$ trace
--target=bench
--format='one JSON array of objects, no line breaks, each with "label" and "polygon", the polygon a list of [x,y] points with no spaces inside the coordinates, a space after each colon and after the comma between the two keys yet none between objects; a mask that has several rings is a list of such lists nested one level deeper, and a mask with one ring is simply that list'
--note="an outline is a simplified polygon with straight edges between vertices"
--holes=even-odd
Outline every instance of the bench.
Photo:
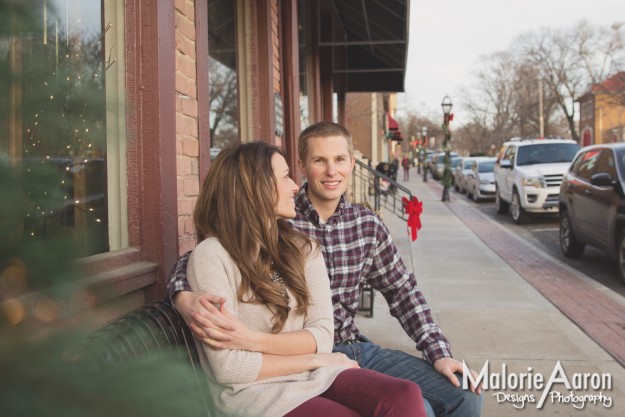
[{"label": "bench", "polygon": [[370,284],[365,284],[361,290],[359,304],[359,311],[367,313],[366,317],[372,318],[374,313],[374,299],[375,293],[373,288]]},{"label": "bench", "polygon": [[[127,365],[132,361],[142,358],[146,358],[153,354],[168,356],[188,364],[192,374],[192,378],[185,378],[178,388],[180,393],[196,392],[202,393],[200,403],[195,405],[197,416],[208,417],[215,415],[211,401],[205,376],[192,333],[172,306],[168,299],[164,298],[150,303],[119,317],[88,334],[82,347],[82,361],[92,367],[102,369]],[[147,415],[138,409],[136,416]],[[197,385],[189,386],[190,382]],[[172,397],[177,393],[171,392]]]},{"label": "bench", "polygon": [[[210,417],[216,415],[210,397],[206,378],[192,333],[184,321],[171,304],[168,297],[149,303],[115,319],[88,334],[80,348],[80,362],[95,370],[129,367],[140,359],[145,359],[154,354],[164,356],[171,355],[172,359],[188,364],[193,377],[183,379],[176,387],[177,392],[168,393],[164,401],[176,395],[186,394],[190,392],[199,393],[201,398],[195,405],[195,416]],[[370,286],[366,286],[361,294],[361,310],[373,315],[374,292]],[[138,404],[135,412],[131,413],[133,417],[154,416]],[[368,298],[368,306],[364,306],[364,298]]]}]

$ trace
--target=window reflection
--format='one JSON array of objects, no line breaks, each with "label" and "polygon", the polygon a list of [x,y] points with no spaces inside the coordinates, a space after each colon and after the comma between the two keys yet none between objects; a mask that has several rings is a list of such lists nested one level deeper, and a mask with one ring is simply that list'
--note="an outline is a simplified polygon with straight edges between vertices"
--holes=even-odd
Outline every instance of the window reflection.
[{"label": "window reflection", "polygon": [[310,125],[308,79],[308,66],[307,62],[308,52],[309,32],[308,17],[310,14],[306,12],[306,8],[310,6],[305,2],[300,1],[298,4],[298,20],[299,24],[298,28],[299,48],[299,69],[300,91],[299,105],[300,107],[300,123],[301,129],[304,129]]},{"label": "window reflection", "polygon": [[41,9],[39,26],[34,31],[15,33],[0,39],[0,65],[10,76],[2,76],[0,91],[8,91],[0,99],[0,154],[7,155],[11,167],[23,174],[23,190],[28,202],[26,216],[14,225],[14,232],[31,238],[67,236],[72,237],[82,251],[79,256],[108,251],[106,175],[106,102],[104,80],[106,64],[104,54],[101,1],[96,0],[48,0],[40,3]]},{"label": "window reflection", "polygon": [[211,149],[211,158],[226,146],[239,142],[238,113],[238,85],[237,74],[235,8],[235,2],[227,0],[208,0],[208,39],[209,61],[209,89]]}]

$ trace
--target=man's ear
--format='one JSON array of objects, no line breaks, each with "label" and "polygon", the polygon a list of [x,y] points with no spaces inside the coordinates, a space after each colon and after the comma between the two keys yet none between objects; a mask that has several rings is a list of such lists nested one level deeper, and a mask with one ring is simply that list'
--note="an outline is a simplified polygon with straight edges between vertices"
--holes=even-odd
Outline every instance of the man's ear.
[{"label": "man's ear", "polygon": [[305,164],[302,160],[298,159],[298,161],[297,163],[303,178],[305,178],[306,177]]},{"label": "man's ear", "polygon": [[356,160],[356,158],[354,157],[352,157],[351,166],[351,170],[352,172],[355,166]]}]

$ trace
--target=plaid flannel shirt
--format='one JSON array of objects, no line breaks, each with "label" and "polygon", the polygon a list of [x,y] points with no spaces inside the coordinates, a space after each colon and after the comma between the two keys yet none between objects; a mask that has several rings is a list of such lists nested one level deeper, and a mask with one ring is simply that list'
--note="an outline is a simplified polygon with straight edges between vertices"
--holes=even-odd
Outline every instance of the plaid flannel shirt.
[{"label": "plaid flannel shirt", "polygon": [[[409,336],[416,342],[416,346],[431,363],[440,358],[452,356],[449,343],[433,320],[430,309],[417,285],[415,276],[408,271],[400,256],[384,223],[371,211],[361,206],[349,204],[343,196],[337,210],[324,225],[319,223],[319,216],[306,194],[306,183],[296,197],[297,216],[293,221],[294,226],[318,242],[321,247],[330,279],[334,309],[335,343],[358,339],[360,333],[355,323],[355,317],[358,311],[361,289],[367,283],[380,292],[386,299],[392,316],[396,317]],[[186,268],[189,252],[183,256],[173,268],[167,287],[171,298],[177,291],[190,290],[186,279]]]}]

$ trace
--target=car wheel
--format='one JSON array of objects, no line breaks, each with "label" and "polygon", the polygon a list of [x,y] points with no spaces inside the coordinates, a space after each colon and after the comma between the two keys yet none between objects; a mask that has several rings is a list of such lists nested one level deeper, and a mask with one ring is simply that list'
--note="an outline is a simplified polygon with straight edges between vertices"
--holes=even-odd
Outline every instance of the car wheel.
[{"label": "car wheel", "polygon": [[509,210],[509,204],[501,199],[498,189],[496,189],[495,198],[495,202],[496,210],[498,214],[506,214]]},{"label": "car wheel", "polygon": [[573,231],[569,213],[563,210],[560,214],[559,231],[561,251],[566,257],[577,258],[581,257],[585,249],[585,245],[576,239]]},{"label": "car wheel", "polygon": [[621,277],[625,282],[625,229],[623,229],[619,235],[618,246],[618,251],[617,255],[619,271]]},{"label": "car wheel", "polygon": [[478,202],[479,200],[479,192],[477,188],[474,188],[472,193],[472,197],[474,202]]},{"label": "car wheel", "polygon": [[519,195],[517,190],[513,190],[512,200],[510,206],[511,213],[513,221],[517,224],[524,224],[527,220],[528,215],[522,207],[521,204]]}]

